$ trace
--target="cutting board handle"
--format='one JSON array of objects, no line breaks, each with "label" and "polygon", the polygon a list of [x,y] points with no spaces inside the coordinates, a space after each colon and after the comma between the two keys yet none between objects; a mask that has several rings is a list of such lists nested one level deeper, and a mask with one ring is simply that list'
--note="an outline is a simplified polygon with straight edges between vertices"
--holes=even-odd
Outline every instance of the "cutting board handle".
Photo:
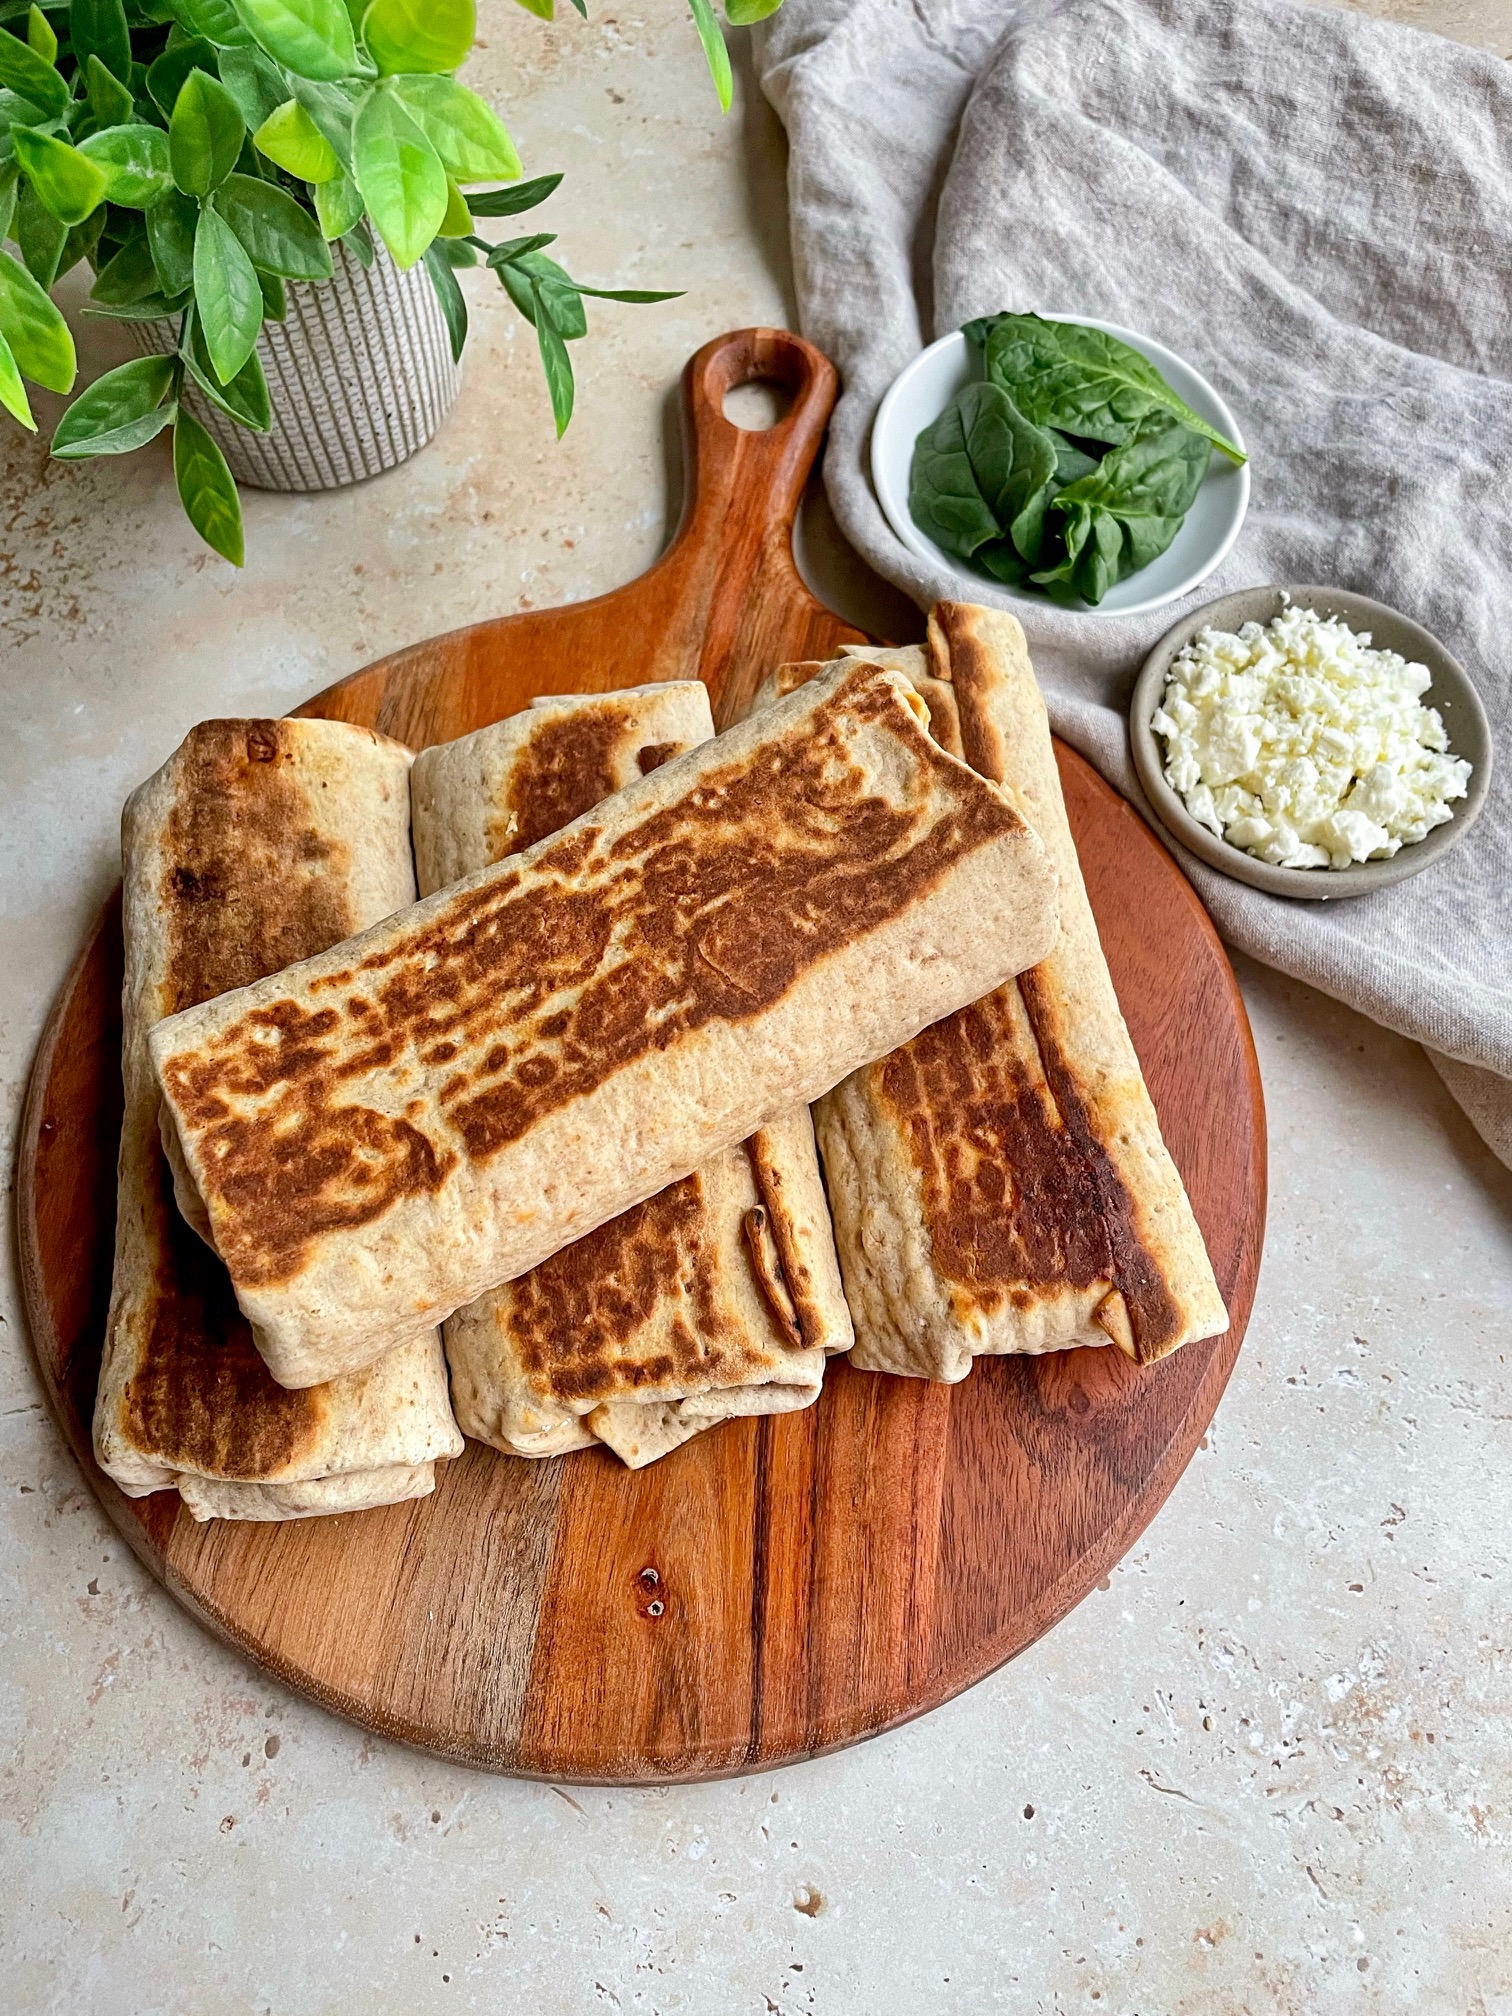
[{"label": "cutting board handle", "polygon": [[[777,530],[790,535],[805,485],[838,395],[838,376],[827,358],[798,335],[785,330],[749,327],[712,340],[691,358],[684,372],[685,438],[689,454],[681,539],[694,533],[721,543],[729,538],[728,512],[734,507],[744,532]],[[725,416],[723,399],[734,388],[761,381],[773,383],[790,396],[790,409],[770,429],[743,429]]]},{"label": "cutting board handle", "polygon": [[[610,690],[649,681],[701,678],[708,687],[719,726],[736,719],[767,672],[785,659],[830,655],[839,640],[863,635],[820,603],[803,583],[793,556],[794,520],[838,393],[838,375],[823,354],[791,331],[752,327],[716,337],[692,356],[683,373],[684,497],[678,528],[669,546],[647,572],[604,595],[573,604],[492,618],[409,647],[328,689],[304,710],[371,723],[415,748],[465,732],[454,723],[503,716],[544,692]],[[762,432],[741,428],[725,417],[723,402],[730,389],[755,381],[771,381],[791,396],[791,406],[775,426]]]}]

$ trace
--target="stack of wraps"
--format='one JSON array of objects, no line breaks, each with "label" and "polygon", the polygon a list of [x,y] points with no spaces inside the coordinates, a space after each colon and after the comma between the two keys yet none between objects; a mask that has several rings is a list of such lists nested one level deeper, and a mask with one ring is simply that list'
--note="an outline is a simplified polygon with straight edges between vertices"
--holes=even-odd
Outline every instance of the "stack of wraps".
[{"label": "stack of wraps", "polygon": [[549,837],[468,875],[329,951],[157,1023],[147,1041],[175,1144],[261,1353],[280,1384],[302,1388],[357,1370],[713,1161],[1047,954],[1058,932],[1055,867],[1011,797],[931,739],[926,706],[899,672],[844,663],[746,722],[664,761]]},{"label": "stack of wraps", "polygon": [[[928,707],[932,737],[1010,793],[1057,868],[1059,931],[1048,955],[1012,980],[849,1076],[816,1104],[815,1120],[856,1343],[850,1361],[861,1368],[956,1382],[979,1355],[1044,1352],[1112,1342],[1140,1365],[1227,1327],[1227,1314],[1184,1188],[1166,1147],[1106,966],[1070,832],[1045,711],[1020,626],[1011,615],[945,602],[934,608],[925,646],[883,653],[848,646],[907,675]],[[834,672],[815,664],[781,667],[756,697],[756,711]]]},{"label": "stack of wraps", "polygon": [[175,1485],[195,1518],[277,1519],[380,1505],[429,1493],[436,1459],[460,1453],[439,1338],[430,1326],[357,1373],[291,1392],[275,1380],[256,1349],[223,1265],[176,1208],[159,1132],[159,1094],[148,1057],[148,1032],[165,1017],[321,950],[415,900],[408,825],[410,752],[364,729],[315,719],[206,722],[128,802],[123,819],[125,978],[123,997],[124,1106],[113,1283],[94,1425],[99,1463],[131,1497]]},{"label": "stack of wraps", "polygon": [[1044,710],[1017,623],[986,609],[940,604],[924,645],[778,669],[744,722],[716,739],[706,693],[695,681],[552,699],[418,758],[371,732],[324,721],[208,722],[129,801],[125,818],[125,1108],[114,1282],[94,1430],[101,1465],[134,1495],[175,1484],[195,1517],[282,1518],[394,1502],[432,1489],[435,1461],[461,1449],[445,1375],[464,1431],[509,1453],[541,1457],[603,1444],[639,1467],[722,1419],[809,1406],[836,1351],[863,1369],[958,1381],[977,1356],[1113,1343],[1141,1365],[1227,1324],[1221,1297],[1119,1011],[1071,839]]},{"label": "stack of wraps", "polygon": [[[801,1409],[818,1397],[826,1353],[847,1350],[853,1341],[807,1109],[801,1105],[667,1188],[451,1316],[443,1332],[458,1420],[464,1432],[512,1454],[546,1457],[604,1442],[633,1468],[649,1463],[723,1418]],[[526,712],[418,756],[412,775],[413,836],[422,895],[529,846],[714,733],[706,689],[695,681],[600,695],[537,699]]]}]

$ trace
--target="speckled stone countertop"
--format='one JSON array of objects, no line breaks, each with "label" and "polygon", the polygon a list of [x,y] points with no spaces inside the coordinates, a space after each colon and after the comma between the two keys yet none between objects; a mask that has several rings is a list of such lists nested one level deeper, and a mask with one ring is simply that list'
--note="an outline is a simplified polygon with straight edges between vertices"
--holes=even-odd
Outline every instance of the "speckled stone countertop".
[{"label": "speckled stone countertop", "polygon": [[[626,1794],[492,1780],[364,1737],[256,1674],[192,1623],[126,1551],[48,1423],[30,1360],[8,1248],[0,1313],[0,2007],[73,2016],[344,2016],[349,2010],[830,2016],[1080,2010],[1120,2016],[1512,2016],[1512,1366],[1512,1179],[1478,1142],[1417,1050],[1292,982],[1241,964],[1268,1097],[1272,1147],[1271,1231],[1249,1338],[1206,1444],[1144,1540],[1090,1600],[1013,1666],[924,1721],[844,1755],[747,1781]],[[238,576],[196,543],[172,500],[165,453],[67,469],[7,427],[0,437],[0,604],[7,706],[0,1035],[8,1175],[25,1078],[46,1007],[113,876],[120,800],[206,714],[277,711],[393,647],[479,616],[585,596],[638,572],[662,545],[677,495],[673,386],[685,356],[726,327],[792,320],[780,133],[740,64],[735,111],[721,123],[680,0],[645,0],[547,24],[488,0],[474,77],[505,110],[532,173],[566,166],[569,182],[543,215],[572,271],[601,284],[687,287],[664,308],[592,306],[574,427],[555,447],[530,332],[477,277],[463,396],[434,446],[387,479],[323,498],[248,498],[248,567]],[[1512,53],[1506,0],[1381,0],[1376,10]],[[806,546],[823,591],[851,614],[885,625],[890,610],[814,507]],[[85,369],[116,356],[94,329]]]}]

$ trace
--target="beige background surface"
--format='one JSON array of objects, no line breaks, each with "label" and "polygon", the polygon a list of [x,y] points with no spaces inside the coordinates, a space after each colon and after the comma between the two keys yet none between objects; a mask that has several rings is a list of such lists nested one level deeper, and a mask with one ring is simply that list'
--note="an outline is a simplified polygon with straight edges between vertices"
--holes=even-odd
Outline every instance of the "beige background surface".
[{"label": "beige background surface", "polygon": [[[1271,1232],[1250,1338],[1206,1449],[1110,1584],[1018,1663],[935,1716],[858,1751],[746,1783],[626,1795],[492,1781],[364,1738],[259,1677],[194,1626],[119,1544],[41,1411],[7,1252],[0,1306],[0,2004],[112,2016],[463,2010],[777,2016],[1050,2010],[1149,2016],[1331,2016],[1331,2011],[1512,2016],[1512,1642],[1507,1482],[1512,1471],[1512,1179],[1476,1140],[1416,1050],[1288,981],[1245,967],[1274,1141]],[[547,25],[488,0],[473,77],[506,112],[531,171],[570,169],[544,218],[572,272],[597,284],[685,286],[686,298],[659,309],[592,305],[573,430],[555,447],[529,330],[474,277],[475,330],[458,407],[430,451],[374,485],[311,500],[248,498],[248,567],[240,577],[197,545],[172,501],[165,453],[70,470],[6,429],[0,439],[0,628],[6,709],[0,1029],[7,1177],[24,1080],[45,1008],[112,876],[119,801],[207,713],[278,710],[396,645],[477,616],[592,594],[642,568],[663,543],[678,486],[671,386],[687,353],[727,326],[791,320],[780,132],[740,66],[736,110],[721,122],[679,0],[649,0]],[[1507,0],[1394,0],[1386,12],[1512,54]],[[811,542],[827,593],[858,614],[886,615],[819,530]],[[90,333],[89,368],[117,354]]]}]

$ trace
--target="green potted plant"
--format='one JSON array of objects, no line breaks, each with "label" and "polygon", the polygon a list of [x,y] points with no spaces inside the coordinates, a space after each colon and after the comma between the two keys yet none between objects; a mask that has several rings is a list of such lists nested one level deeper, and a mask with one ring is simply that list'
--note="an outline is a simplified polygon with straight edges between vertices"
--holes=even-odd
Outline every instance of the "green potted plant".
[{"label": "green potted plant", "polygon": [[[496,112],[454,77],[475,41],[475,0],[66,0],[55,6],[0,0],[0,184],[0,262],[0,402],[24,427],[35,428],[25,382],[68,393],[77,374],[73,340],[49,290],[81,260],[96,274],[86,311],[125,321],[145,355],[104,374],[71,402],[54,432],[52,454],[66,460],[132,451],[171,427],[177,489],[192,524],[215,550],[240,565],[244,543],[235,477],[285,490],[327,487],[387,468],[430,438],[455,393],[468,316],[455,269],[485,261],[536,333],[559,436],[571,417],[575,384],[567,345],[586,332],[585,297],[641,302],[673,298],[662,290],[597,290],[577,283],[546,253],[554,235],[534,232],[491,243],[475,224],[520,215],[546,199],[562,176],[519,181],[521,161]],[[723,106],[730,103],[729,57],[708,0],[689,2]],[[770,14],[781,0],[726,0],[736,25]],[[547,19],[553,0],[520,0]]]}]

